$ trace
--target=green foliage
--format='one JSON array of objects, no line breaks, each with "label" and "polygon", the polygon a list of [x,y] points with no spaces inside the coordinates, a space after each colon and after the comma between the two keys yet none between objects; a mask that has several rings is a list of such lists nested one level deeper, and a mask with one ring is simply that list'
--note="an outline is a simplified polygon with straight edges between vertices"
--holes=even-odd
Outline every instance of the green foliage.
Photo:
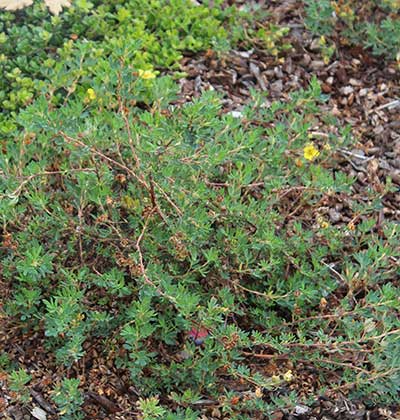
[{"label": "green foliage", "polygon": [[398,17],[397,19],[388,17],[383,20],[378,24],[367,22],[360,24],[358,28],[360,33],[366,37],[365,44],[366,47],[370,47],[375,55],[387,55],[392,58],[400,56],[400,20]]},{"label": "green foliage", "polygon": [[367,2],[360,2],[353,0],[342,2],[338,1],[334,2],[327,0],[307,0],[306,5],[307,16],[306,17],[306,25],[315,35],[333,35],[335,32],[346,38],[354,44],[362,45],[367,48],[370,48],[374,55],[383,56],[389,59],[396,59],[400,53],[400,20],[398,12],[400,8],[400,3],[396,0],[381,1],[379,0],[371,0]]},{"label": "green foliage", "polygon": [[[29,104],[49,81],[49,74],[57,73],[63,67],[75,60],[82,48],[90,54],[92,61],[86,69],[80,69],[78,61],[73,63],[73,71],[66,78],[77,83],[89,74],[99,73],[100,69],[96,65],[97,57],[110,56],[114,50],[130,51],[130,56],[124,58],[137,69],[169,68],[176,69],[184,51],[193,52],[210,48],[229,48],[230,39],[223,25],[231,26],[240,24],[239,13],[233,7],[222,10],[219,1],[215,2],[213,7],[205,5],[196,6],[189,0],[154,0],[147,2],[136,0],[125,1],[113,0],[109,2],[77,0],[59,16],[52,16],[40,2],[19,12],[10,12],[0,11],[0,71],[3,76],[0,81],[0,103],[3,111],[0,115],[0,134],[10,133],[15,127],[13,116],[17,110]],[[68,94],[73,95],[76,86],[69,83],[71,90]]]},{"label": "green foliage", "polygon": [[16,393],[19,400],[23,402],[28,402],[30,397],[29,390],[26,385],[32,380],[32,376],[27,373],[22,369],[17,370],[13,370],[9,373],[8,380],[8,386],[10,390]]},{"label": "green foliage", "polygon": [[189,409],[182,410],[180,409],[176,412],[172,412],[166,409],[160,405],[158,397],[151,397],[144,399],[140,398],[137,403],[137,406],[141,414],[141,419],[146,420],[155,420],[159,419],[174,420],[196,420],[199,418],[197,413]]},{"label": "green foliage", "polygon": [[[324,97],[316,80],[286,103],[276,102],[266,109],[261,95],[243,110],[243,119],[221,113],[221,99],[212,91],[178,109],[170,105],[176,90],[171,78],[136,72],[125,50],[115,50],[111,57],[97,56],[95,69],[91,68],[93,60],[83,44],[73,58],[66,58],[49,77],[49,91],[18,115],[21,134],[5,142],[6,153],[0,157],[1,222],[5,233],[9,231],[16,246],[2,250],[3,276],[12,286],[15,298],[5,307],[9,314],[20,319],[22,324],[44,331],[48,346],[60,364],[70,367],[85,354],[84,342],[100,336],[104,343],[104,355],[120,369],[128,370],[142,397],[139,406],[144,418],[197,418],[188,407],[203,395],[221,398],[222,377],[245,382],[260,389],[235,407],[224,403],[232,418],[240,418],[241,409],[251,413],[271,412],[274,407],[291,405],[297,394],[281,395],[285,381],[291,381],[292,374],[270,377],[252,368],[242,354],[272,347],[278,353],[288,354],[293,363],[305,359],[319,370],[321,384],[333,387],[350,382],[359,396],[385,390],[385,401],[393,400],[398,388],[398,355],[389,349],[398,341],[398,288],[388,283],[394,274],[389,261],[398,257],[399,225],[385,224],[384,241],[365,221],[356,227],[332,226],[318,213],[322,202],[338,196],[350,201],[351,179],[331,169],[335,150],[346,145],[349,130],[319,139],[311,134]],[[53,396],[62,413],[79,418],[80,395],[77,380],[64,380]],[[333,337],[330,319],[318,318],[322,298],[327,300],[342,287],[349,293],[338,305]],[[368,346],[365,365],[352,369],[352,364],[341,358],[342,347],[355,352],[364,341]],[[359,219],[379,206],[379,197],[371,195],[368,205],[350,204]],[[208,330],[203,344],[197,345],[186,335],[193,326]],[[154,395],[169,395],[182,411],[171,413]],[[291,220],[292,198],[306,209],[303,219]],[[276,390],[276,400],[266,403],[260,390]],[[326,383],[326,371],[337,372],[338,383]],[[339,354],[328,359],[326,351],[338,347]],[[82,78],[70,77],[71,72],[82,72]]]},{"label": "green foliage", "polygon": [[80,408],[84,400],[79,388],[80,383],[79,379],[64,379],[59,385],[57,385],[53,392],[52,398],[55,403],[59,409],[60,419],[69,420],[77,420],[85,418]]},{"label": "green foliage", "polygon": [[138,407],[142,414],[143,420],[154,420],[158,418],[162,418],[165,416],[166,410],[159,405],[159,400],[155,397],[144,399],[139,399],[138,404],[137,402]]},{"label": "green foliage", "polygon": [[335,18],[333,9],[331,1],[325,0],[320,1],[316,0],[306,0],[306,24],[309,30],[315,34],[322,35],[331,35],[334,29],[335,25]]},{"label": "green foliage", "polygon": [[282,27],[273,24],[269,24],[268,28],[261,28],[255,32],[255,37],[262,42],[262,48],[264,49],[274,56],[291,49],[292,48],[291,44],[284,38],[289,34],[290,28],[286,27]]}]

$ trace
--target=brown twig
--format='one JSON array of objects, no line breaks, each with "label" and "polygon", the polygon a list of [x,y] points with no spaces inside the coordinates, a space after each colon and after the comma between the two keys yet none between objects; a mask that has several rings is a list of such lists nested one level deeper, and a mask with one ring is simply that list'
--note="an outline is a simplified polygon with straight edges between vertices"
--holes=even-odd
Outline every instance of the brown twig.
[{"label": "brown twig", "polygon": [[166,298],[175,304],[176,302],[175,298],[163,292],[148,276],[146,272],[146,267],[145,269],[143,254],[140,245],[143,238],[151,217],[153,213],[157,211],[157,210],[154,206],[148,215],[145,221],[145,223],[136,243],[136,247],[139,257],[139,265],[141,273],[146,283],[153,287],[157,292],[160,295]]},{"label": "brown twig", "polygon": [[91,391],[87,391],[86,395],[97,403],[104,409],[108,412],[111,413],[116,413],[122,410],[121,409],[121,408],[112,401],[105,397],[105,396],[97,394]]},{"label": "brown twig", "polygon": [[47,402],[39,392],[31,388],[30,390],[30,394],[32,397],[42,408],[43,409],[50,414],[54,415],[56,414],[56,410]]},{"label": "brown twig", "polygon": [[182,216],[183,212],[179,208],[172,200],[168,195],[162,188],[158,183],[153,180],[152,181],[152,182],[161,193],[170,205],[175,209],[179,216]]},{"label": "brown twig", "polygon": [[98,156],[103,159],[122,169],[130,175],[135,179],[148,191],[150,191],[150,188],[146,181],[127,166],[120,162],[119,162],[112,158],[99,151],[95,148],[87,145],[81,141],[77,139],[71,137],[62,131],[58,132],[63,138],[66,142],[77,145],[81,147],[87,147],[93,154]]},{"label": "brown twig", "polygon": [[21,183],[16,190],[15,190],[10,194],[4,194],[0,195],[0,198],[8,197],[11,198],[16,198],[21,194],[23,187],[33,179],[39,177],[43,176],[47,176],[59,174],[65,174],[71,172],[93,172],[96,170],[92,168],[73,168],[64,171],[58,170],[60,171],[46,171],[30,175],[25,178]]},{"label": "brown twig", "polygon": [[275,296],[272,294],[265,293],[254,290],[249,289],[245,287],[238,283],[235,283],[235,287],[237,287],[247,292],[258,296],[263,297],[269,300],[279,299],[287,297],[291,295],[291,293],[287,293],[284,295]]},{"label": "brown twig", "polygon": [[150,196],[151,202],[153,207],[159,215],[163,221],[167,224],[167,219],[166,217],[158,205],[156,198],[156,196],[154,190],[154,183],[151,173],[149,177],[150,178],[150,182],[149,180],[150,186]]},{"label": "brown twig", "polygon": [[[119,112],[123,118],[128,137],[128,139],[133,158],[134,158],[135,162],[135,166],[138,168],[140,165],[140,161],[134,147],[133,142],[130,125],[126,114],[124,105],[121,97],[118,93]],[[121,80],[121,76],[119,72],[118,73],[118,85],[117,89],[120,93],[122,84]]]},{"label": "brown twig", "polygon": [[246,352],[242,352],[243,355],[246,356],[262,359],[273,360],[286,360],[289,358],[289,354],[270,354],[256,353]]}]

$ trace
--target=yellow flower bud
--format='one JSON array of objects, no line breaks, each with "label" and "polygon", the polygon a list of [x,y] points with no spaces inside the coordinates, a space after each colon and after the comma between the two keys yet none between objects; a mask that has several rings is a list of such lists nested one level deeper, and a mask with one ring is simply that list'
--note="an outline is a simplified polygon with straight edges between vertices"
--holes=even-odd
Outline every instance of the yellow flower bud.
[{"label": "yellow flower bud", "polygon": [[96,99],[96,94],[94,90],[95,89],[89,88],[86,93],[86,97],[88,101],[92,101]]},{"label": "yellow flower bud", "polygon": [[290,382],[292,381],[294,376],[293,375],[291,370],[288,370],[283,376],[283,377],[286,382]]}]

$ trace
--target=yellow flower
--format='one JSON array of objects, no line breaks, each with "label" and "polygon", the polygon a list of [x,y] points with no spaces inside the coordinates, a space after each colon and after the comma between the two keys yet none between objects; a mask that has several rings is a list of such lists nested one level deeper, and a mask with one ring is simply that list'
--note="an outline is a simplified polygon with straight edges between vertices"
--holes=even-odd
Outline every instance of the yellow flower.
[{"label": "yellow flower", "polygon": [[311,161],[319,155],[320,153],[313,143],[309,143],[309,144],[305,146],[303,151],[304,153],[304,158]]},{"label": "yellow flower", "polygon": [[316,220],[320,228],[326,229],[327,228],[330,226],[329,224],[322,216],[318,216]]},{"label": "yellow flower", "polygon": [[294,376],[293,375],[291,370],[288,370],[283,376],[284,380],[287,382],[291,382]]},{"label": "yellow flower", "polygon": [[149,70],[141,70],[141,68],[138,72],[140,78],[145,79],[143,80],[148,80],[156,78],[156,75],[153,71]]},{"label": "yellow flower", "polygon": [[92,101],[96,99],[96,94],[94,90],[95,89],[90,88],[88,90],[87,88],[86,96],[88,100],[88,101]]},{"label": "yellow flower", "polygon": [[353,221],[350,221],[347,226],[349,230],[354,231],[355,229],[355,225]]}]

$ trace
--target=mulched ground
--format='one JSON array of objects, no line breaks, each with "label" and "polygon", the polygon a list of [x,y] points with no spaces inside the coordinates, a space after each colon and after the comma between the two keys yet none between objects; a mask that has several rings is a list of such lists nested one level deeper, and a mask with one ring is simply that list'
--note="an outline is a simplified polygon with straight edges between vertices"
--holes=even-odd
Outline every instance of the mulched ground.
[{"label": "mulched ground", "polygon": [[[278,23],[292,28],[289,38],[294,50],[285,55],[285,62],[280,64],[271,56],[256,48],[246,51],[232,51],[230,55],[219,58],[211,52],[191,58],[185,58],[182,63],[183,70],[188,73],[188,77],[180,81],[182,89],[182,101],[187,100],[200,95],[203,90],[213,89],[224,94],[226,111],[240,112],[241,107],[251,99],[250,88],[268,92],[268,101],[288,100],[290,93],[307,87],[313,75],[321,82],[323,92],[329,95],[329,101],[323,108],[326,115],[335,115],[340,121],[342,125],[351,125],[353,137],[357,140],[354,150],[343,152],[341,169],[357,178],[358,182],[354,188],[357,194],[371,187],[377,191],[382,191],[382,185],[389,175],[396,186],[400,186],[400,73],[397,63],[385,63],[382,59],[374,57],[360,47],[339,48],[336,59],[325,65],[315,39],[306,31],[301,23],[303,13],[300,2],[288,1],[283,11],[281,7],[269,9]],[[400,194],[388,194],[384,200],[383,217],[400,221]],[[324,127],[321,114],[320,132],[329,132],[329,127]]]},{"label": "mulched ground", "polygon": [[[292,28],[289,37],[294,50],[284,54],[285,60],[283,64],[258,48],[233,51],[227,56],[219,57],[211,51],[191,57],[185,57],[182,61],[182,69],[188,76],[180,80],[181,90],[180,104],[200,95],[202,91],[213,89],[223,93],[225,111],[239,113],[241,109],[250,99],[250,88],[268,92],[267,101],[288,100],[290,93],[307,87],[311,78],[316,75],[325,94],[329,94],[329,101],[323,106],[323,112],[335,115],[344,124],[349,124],[357,141],[353,149],[342,151],[339,161],[340,168],[357,179],[354,189],[354,199],[362,199],[364,192],[371,188],[380,192],[389,175],[400,192],[400,72],[395,63],[386,63],[358,47],[341,46],[329,64],[323,63],[317,43],[304,28],[302,22],[302,3],[295,0],[280,2],[268,2],[272,18],[275,22]],[[91,391],[85,394],[85,414],[92,419],[136,419],[135,404],[139,397],[126,373],[116,370],[112,360],[104,360],[101,354],[101,343],[88,343],[87,355],[70,371],[57,366],[43,347],[44,337],[37,333],[23,335],[7,324],[8,335],[0,338],[0,345],[35,377],[35,387],[31,392],[31,402],[25,407],[5,405],[9,396],[1,386],[0,376],[0,418],[20,420],[39,418],[31,415],[33,407],[43,410],[47,415],[47,419],[58,418],[50,401],[49,388],[60,376],[77,375],[84,386],[90,384]],[[369,410],[362,401],[349,401],[344,394],[339,393],[328,398],[320,397],[310,406],[299,405],[291,412],[276,411],[270,418],[274,420],[348,419],[379,420],[400,419],[400,407],[377,407]],[[400,193],[391,193],[384,196],[382,209],[376,215],[378,225],[385,219],[400,221]],[[332,223],[346,223],[350,221],[342,202],[332,202],[324,211]],[[218,411],[217,404],[207,401],[196,407],[204,413],[203,419],[228,419]],[[320,132],[327,133],[331,128],[324,126],[321,115]],[[5,297],[8,290],[0,290]],[[306,388],[308,379],[304,378]]]}]

